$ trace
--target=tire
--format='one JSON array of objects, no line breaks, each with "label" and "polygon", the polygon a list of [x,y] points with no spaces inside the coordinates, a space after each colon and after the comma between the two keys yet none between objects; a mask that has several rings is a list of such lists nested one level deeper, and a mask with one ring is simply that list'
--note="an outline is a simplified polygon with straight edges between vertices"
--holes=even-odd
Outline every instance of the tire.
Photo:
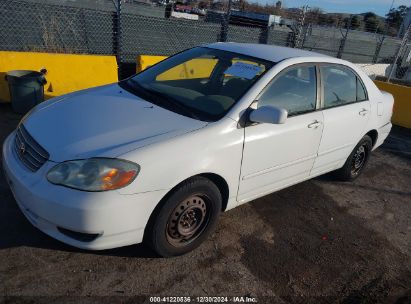
[{"label": "tire", "polygon": [[222,197],[220,192],[216,185],[208,179],[203,177],[194,177],[184,182],[170,194],[154,213],[149,222],[145,235],[145,242],[160,256],[165,257],[169,257],[181,255],[193,250],[199,246],[210,234],[215,229],[222,207]]},{"label": "tire", "polygon": [[365,135],[356,146],[353,150],[342,168],[336,171],[334,175],[339,179],[343,181],[353,181],[360,176],[368,162],[369,157],[372,149],[372,139],[367,135]]}]

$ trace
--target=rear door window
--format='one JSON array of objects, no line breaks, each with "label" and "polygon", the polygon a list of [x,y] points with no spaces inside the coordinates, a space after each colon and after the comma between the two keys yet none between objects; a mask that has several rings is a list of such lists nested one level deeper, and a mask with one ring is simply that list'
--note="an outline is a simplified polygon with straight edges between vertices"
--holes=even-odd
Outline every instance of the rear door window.
[{"label": "rear door window", "polygon": [[338,65],[324,65],[320,67],[323,81],[324,99],[324,108],[329,108],[366,100],[367,96],[364,86],[358,76],[349,68]]}]

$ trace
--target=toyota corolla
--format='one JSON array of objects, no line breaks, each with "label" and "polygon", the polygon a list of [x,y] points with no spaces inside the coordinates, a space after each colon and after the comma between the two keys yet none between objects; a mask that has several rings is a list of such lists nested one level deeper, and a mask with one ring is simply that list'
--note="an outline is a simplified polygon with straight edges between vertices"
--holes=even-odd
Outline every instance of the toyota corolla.
[{"label": "toyota corolla", "polygon": [[3,168],[11,189],[22,212],[33,225],[50,236],[70,245],[85,249],[100,250],[144,242],[164,257],[183,254],[197,247],[215,228],[220,213],[278,190],[331,171],[342,180],[353,181],[364,170],[372,150],[381,145],[390,132],[393,98],[390,94],[380,91],[366,74],[355,65],[343,60],[301,50],[265,45],[226,43],[217,43],[190,49],[173,56],[121,82],[57,97],[40,104],[24,117],[14,132],[8,136],[3,145]]}]

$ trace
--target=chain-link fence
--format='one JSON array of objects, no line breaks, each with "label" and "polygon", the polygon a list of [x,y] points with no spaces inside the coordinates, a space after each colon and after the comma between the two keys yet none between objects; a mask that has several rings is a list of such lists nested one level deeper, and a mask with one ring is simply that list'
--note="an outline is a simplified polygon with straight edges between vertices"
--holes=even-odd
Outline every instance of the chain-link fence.
[{"label": "chain-link fence", "polygon": [[402,38],[396,38],[397,32],[391,23],[379,21],[378,27],[368,19],[358,20],[359,16],[337,16],[320,14],[315,10],[310,10],[306,7],[292,10],[277,9],[274,15],[247,12],[248,7],[233,7],[227,2],[221,2],[224,6],[206,10],[189,11],[190,7],[173,6],[176,13],[169,11],[170,5],[163,5],[161,1],[155,3],[150,0],[139,2],[132,0],[74,0],[70,1],[50,0],[1,0],[0,8],[0,50],[34,51],[67,53],[112,54],[117,56],[120,70],[120,76],[124,77],[135,71],[136,55],[170,55],[191,47],[211,42],[224,41],[271,44],[305,49],[348,60],[361,65],[373,77],[411,83],[410,53],[411,49],[410,30],[406,31]]},{"label": "chain-link fence", "polygon": [[48,52],[71,53],[110,54],[116,53],[114,39],[114,25],[116,21],[116,15],[114,12],[58,5],[52,5],[27,1],[16,1],[2,0],[0,4],[0,50],[7,50]]}]

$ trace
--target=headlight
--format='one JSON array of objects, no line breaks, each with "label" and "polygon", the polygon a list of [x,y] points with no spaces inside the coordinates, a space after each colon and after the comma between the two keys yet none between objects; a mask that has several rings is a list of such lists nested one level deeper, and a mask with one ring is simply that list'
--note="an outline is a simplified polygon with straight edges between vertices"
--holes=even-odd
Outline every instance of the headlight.
[{"label": "headlight", "polygon": [[86,191],[104,191],[118,189],[127,186],[133,181],[140,171],[140,166],[134,163],[125,160],[104,158],[89,158],[91,159],[67,161],[59,164],[54,167],[48,172],[47,177],[48,181],[54,184],[60,185]]}]

